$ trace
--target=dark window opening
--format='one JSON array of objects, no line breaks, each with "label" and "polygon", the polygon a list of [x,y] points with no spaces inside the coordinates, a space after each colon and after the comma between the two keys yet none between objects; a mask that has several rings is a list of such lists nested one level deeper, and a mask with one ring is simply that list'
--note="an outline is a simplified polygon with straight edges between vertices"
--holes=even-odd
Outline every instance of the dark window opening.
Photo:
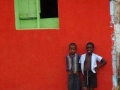
[{"label": "dark window opening", "polygon": [[58,17],[58,0],[40,0],[40,4],[41,8],[40,6],[41,9],[40,18],[49,18]]}]

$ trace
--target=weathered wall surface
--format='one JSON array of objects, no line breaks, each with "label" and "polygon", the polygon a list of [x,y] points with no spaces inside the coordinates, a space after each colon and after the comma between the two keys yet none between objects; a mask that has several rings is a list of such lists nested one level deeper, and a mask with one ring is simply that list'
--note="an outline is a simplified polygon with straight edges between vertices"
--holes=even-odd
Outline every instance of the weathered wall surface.
[{"label": "weathered wall surface", "polygon": [[115,0],[114,4],[115,14],[115,18],[114,31],[115,40],[114,41],[114,45],[115,49],[114,49],[116,53],[115,57],[116,55],[116,68],[117,82],[120,87],[120,0]]},{"label": "weathered wall surface", "polygon": [[67,73],[65,68],[66,66],[65,61],[65,57],[68,52],[68,44],[71,42],[75,42],[78,46],[78,53],[83,54],[81,53],[85,53],[85,45],[88,41],[92,41],[95,45],[95,53],[97,53],[102,56],[107,60],[107,65],[98,70],[98,88],[94,90],[111,90],[112,88],[112,58],[111,54],[112,48],[111,49],[112,44],[111,37],[112,32],[113,32],[109,25],[110,20],[109,13],[109,1],[107,0],[71,0],[59,0],[59,11],[60,25],[60,29],[58,30],[53,29],[53,30],[49,29],[45,30],[31,30],[17,31],[15,28],[14,2],[13,0],[12,0],[0,0],[1,5],[0,6],[0,13],[1,11],[0,18],[0,90],[57,90],[67,90]]},{"label": "weathered wall surface", "polygon": [[118,23],[120,24],[120,0],[115,0],[114,7],[115,5],[115,24],[119,24]]}]

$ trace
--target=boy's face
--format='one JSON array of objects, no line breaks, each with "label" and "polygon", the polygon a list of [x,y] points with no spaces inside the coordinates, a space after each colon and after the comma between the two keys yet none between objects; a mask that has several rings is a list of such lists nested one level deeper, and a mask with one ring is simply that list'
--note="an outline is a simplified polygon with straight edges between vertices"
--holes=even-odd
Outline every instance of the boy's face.
[{"label": "boy's face", "polygon": [[92,53],[94,49],[92,45],[90,44],[89,43],[86,47],[87,53],[90,54]]},{"label": "boy's face", "polygon": [[72,44],[69,48],[70,54],[73,55],[74,55],[76,51],[76,47],[73,45]]}]

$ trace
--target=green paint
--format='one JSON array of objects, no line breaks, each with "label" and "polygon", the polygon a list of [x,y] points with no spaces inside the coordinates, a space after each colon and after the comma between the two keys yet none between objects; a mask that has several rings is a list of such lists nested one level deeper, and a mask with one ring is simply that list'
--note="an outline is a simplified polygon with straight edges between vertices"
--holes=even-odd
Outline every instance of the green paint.
[{"label": "green paint", "polygon": [[16,29],[28,29],[39,28],[37,29],[42,28],[48,28],[46,29],[51,28],[59,28],[59,18],[49,18],[41,19],[40,16],[40,0],[14,0],[15,8],[15,15],[16,25]]},{"label": "green paint", "polygon": [[37,26],[37,20],[36,19],[34,20],[20,20],[21,26],[20,30],[21,29],[30,29],[38,27]]},{"label": "green paint", "polygon": [[18,0],[14,0],[14,4],[15,8],[14,6],[15,10],[15,18],[16,22],[15,20],[16,24],[15,22],[16,29],[19,29],[20,27],[19,16],[18,11],[19,13],[18,4]]},{"label": "green paint", "polygon": [[40,0],[36,0],[36,4],[37,12],[37,28],[40,28],[41,24],[40,26],[40,7],[39,9],[40,5]]},{"label": "green paint", "polygon": [[40,21],[41,28],[58,28],[59,26],[58,22],[59,22],[58,18],[48,18],[44,19],[40,19],[41,23]]},{"label": "green paint", "polygon": [[18,4],[19,2],[18,6],[19,4],[18,10],[19,8],[19,17],[22,18],[35,17],[37,17],[37,13],[35,12],[37,12],[36,5],[36,1],[32,0],[17,0],[19,1]]}]

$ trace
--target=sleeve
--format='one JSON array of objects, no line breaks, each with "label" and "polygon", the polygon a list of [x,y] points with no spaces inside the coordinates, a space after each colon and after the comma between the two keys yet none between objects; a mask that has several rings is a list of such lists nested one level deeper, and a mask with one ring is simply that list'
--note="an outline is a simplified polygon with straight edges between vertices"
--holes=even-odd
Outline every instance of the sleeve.
[{"label": "sleeve", "polygon": [[96,54],[96,58],[98,62],[101,62],[102,58],[102,57]]},{"label": "sleeve", "polygon": [[67,71],[72,69],[72,62],[69,56],[67,56],[66,59],[66,69]]},{"label": "sleeve", "polygon": [[68,60],[66,56],[66,71],[70,70],[68,68]]}]

